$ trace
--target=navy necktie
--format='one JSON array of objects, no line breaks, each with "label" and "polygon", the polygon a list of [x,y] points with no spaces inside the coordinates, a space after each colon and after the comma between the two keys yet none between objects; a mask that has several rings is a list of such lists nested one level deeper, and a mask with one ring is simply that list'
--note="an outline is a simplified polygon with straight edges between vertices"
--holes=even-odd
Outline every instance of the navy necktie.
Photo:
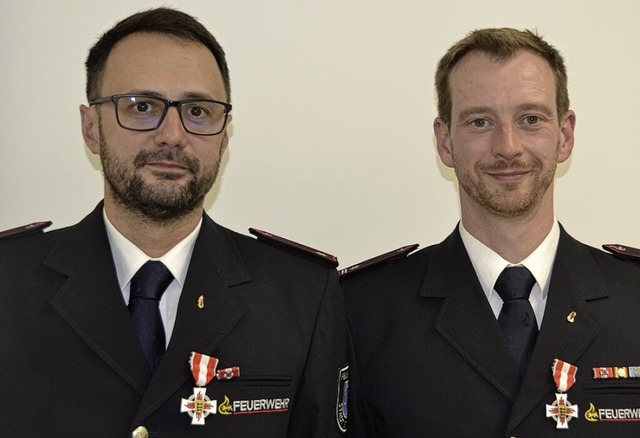
[{"label": "navy necktie", "polygon": [[134,327],[152,373],[154,374],[165,351],[165,332],[159,309],[159,302],[162,295],[173,279],[172,275],[163,263],[158,261],[147,261],[138,271],[131,280],[130,299],[128,307]]},{"label": "navy necktie", "polygon": [[529,296],[532,288],[535,283],[535,279],[528,269],[522,266],[505,268],[496,282],[495,289],[504,302],[498,318],[499,325],[502,330],[509,349],[520,371],[521,376],[524,377],[537,338],[538,330],[536,318],[529,300]]}]

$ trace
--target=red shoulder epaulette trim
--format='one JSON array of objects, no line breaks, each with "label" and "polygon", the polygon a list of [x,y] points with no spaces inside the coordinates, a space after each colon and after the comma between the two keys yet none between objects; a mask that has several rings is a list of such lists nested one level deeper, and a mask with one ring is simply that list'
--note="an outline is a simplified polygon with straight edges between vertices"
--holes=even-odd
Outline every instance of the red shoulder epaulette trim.
[{"label": "red shoulder epaulette trim", "polygon": [[21,226],[3,231],[0,231],[0,240],[8,239],[18,237],[26,236],[32,234],[40,233],[46,228],[52,225],[52,221],[41,221]]},{"label": "red shoulder epaulette trim", "polygon": [[620,258],[633,261],[640,263],[640,249],[624,245],[618,244],[603,244],[602,248],[608,251],[614,255]]},{"label": "red shoulder epaulette trim", "polygon": [[249,228],[249,232],[257,237],[258,240],[261,241],[286,247],[286,248],[293,249],[304,254],[321,260],[333,267],[337,267],[339,263],[337,257],[316,249],[290,240],[256,228]]},{"label": "red shoulder epaulette trim", "polygon": [[343,269],[339,270],[338,274],[341,279],[347,276],[375,266],[408,256],[412,252],[419,247],[419,244],[411,244],[383,254]]}]

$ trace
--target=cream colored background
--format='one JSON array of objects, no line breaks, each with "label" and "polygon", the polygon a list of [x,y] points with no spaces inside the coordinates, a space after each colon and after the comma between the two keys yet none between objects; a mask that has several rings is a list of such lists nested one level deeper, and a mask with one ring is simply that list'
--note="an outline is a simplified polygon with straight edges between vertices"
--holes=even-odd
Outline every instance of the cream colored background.
[{"label": "cream colored background", "polygon": [[[206,209],[222,224],[246,234],[253,225],[338,255],[342,267],[414,241],[424,246],[441,241],[453,228],[459,215],[454,173],[438,164],[431,127],[435,112],[433,76],[437,60],[451,44],[476,27],[535,27],[565,54],[569,72],[572,107],[577,112],[577,141],[572,159],[560,168],[556,185],[556,215],[574,237],[598,247],[603,243],[623,243],[640,247],[640,200],[637,195],[640,158],[640,1],[546,0],[533,1],[378,0],[193,0],[169,3],[200,18],[219,39],[228,54],[232,78],[234,113],[233,134],[221,177],[207,200]],[[85,102],[83,61],[98,34],[135,10],[164,3],[133,0],[90,1],[0,0],[0,230],[47,218],[58,228],[78,222],[101,199],[102,181],[98,161],[87,152],[80,133],[78,105]]]}]

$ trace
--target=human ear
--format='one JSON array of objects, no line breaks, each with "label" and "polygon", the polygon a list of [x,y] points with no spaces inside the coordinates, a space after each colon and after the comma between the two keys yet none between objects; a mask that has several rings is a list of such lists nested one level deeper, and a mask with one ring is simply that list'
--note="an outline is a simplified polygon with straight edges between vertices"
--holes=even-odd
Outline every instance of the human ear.
[{"label": "human ear", "polygon": [[451,147],[451,142],[449,129],[445,121],[442,118],[438,117],[434,120],[433,127],[436,140],[437,150],[441,160],[444,165],[451,168],[453,167],[453,159]]},{"label": "human ear", "polygon": [[85,143],[92,153],[99,155],[100,153],[100,145],[98,129],[98,116],[96,110],[85,105],[81,105],[80,109],[82,133]]},{"label": "human ear", "polygon": [[561,163],[567,160],[570,156],[572,152],[575,138],[574,133],[576,121],[575,111],[569,110],[564,117],[560,127],[561,137],[558,154],[558,162]]}]

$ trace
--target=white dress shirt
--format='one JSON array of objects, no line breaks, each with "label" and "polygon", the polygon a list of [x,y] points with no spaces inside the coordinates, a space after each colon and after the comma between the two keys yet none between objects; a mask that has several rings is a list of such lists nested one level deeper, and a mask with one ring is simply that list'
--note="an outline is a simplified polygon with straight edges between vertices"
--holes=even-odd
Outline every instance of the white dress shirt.
[{"label": "white dress shirt", "polygon": [[551,273],[559,241],[560,231],[558,223],[554,220],[552,228],[540,245],[528,256],[517,265],[510,263],[470,234],[460,221],[459,229],[463,242],[484,292],[497,319],[501,310],[503,302],[499,295],[494,289],[495,284],[499,276],[506,267],[513,266],[525,266],[532,274],[536,281],[531,292],[529,300],[534,311],[539,329],[541,326],[548,295]]},{"label": "white dress shirt", "polygon": [[119,232],[109,220],[103,209],[104,219],[114,261],[119,284],[126,306],[129,302],[131,279],[140,268],[149,260],[159,260],[169,269],[174,278],[162,296],[159,307],[165,330],[166,342],[168,347],[175,322],[178,305],[183,286],[185,281],[196,240],[202,224],[202,219],[190,234],[160,258],[151,258]]}]

